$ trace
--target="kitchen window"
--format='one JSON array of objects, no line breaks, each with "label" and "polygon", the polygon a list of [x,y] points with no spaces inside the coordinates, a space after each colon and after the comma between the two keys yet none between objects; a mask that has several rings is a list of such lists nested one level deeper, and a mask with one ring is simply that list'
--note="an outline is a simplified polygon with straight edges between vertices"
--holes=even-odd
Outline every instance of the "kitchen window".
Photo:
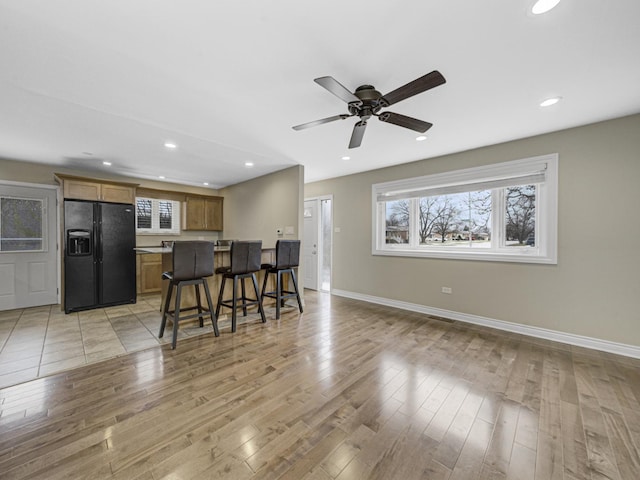
[{"label": "kitchen window", "polygon": [[432,175],[377,184],[372,187],[373,221],[373,255],[382,255],[557,264],[557,154],[543,156]]},{"label": "kitchen window", "polygon": [[174,234],[180,234],[180,202],[171,200],[144,198],[138,197],[136,200],[136,234],[142,235],[147,234],[165,234],[169,235]]}]

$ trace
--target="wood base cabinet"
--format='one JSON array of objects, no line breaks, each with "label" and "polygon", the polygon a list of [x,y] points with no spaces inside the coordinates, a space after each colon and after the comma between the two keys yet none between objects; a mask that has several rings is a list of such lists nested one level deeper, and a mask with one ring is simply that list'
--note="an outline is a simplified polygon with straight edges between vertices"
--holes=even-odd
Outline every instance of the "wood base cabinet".
[{"label": "wood base cabinet", "polygon": [[163,270],[161,254],[139,254],[137,256],[138,270],[137,268],[138,275],[137,290],[139,294],[152,293],[157,293],[162,291],[162,274]]}]

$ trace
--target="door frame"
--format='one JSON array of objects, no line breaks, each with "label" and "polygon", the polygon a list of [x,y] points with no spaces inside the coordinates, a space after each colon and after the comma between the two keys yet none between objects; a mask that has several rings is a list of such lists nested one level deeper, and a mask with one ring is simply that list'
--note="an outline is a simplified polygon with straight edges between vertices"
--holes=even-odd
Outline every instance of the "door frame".
[{"label": "door frame", "polygon": [[53,208],[48,208],[49,216],[53,211],[56,217],[55,219],[56,231],[50,233],[55,235],[56,243],[56,267],[57,271],[56,280],[57,304],[60,305],[62,292],[61,291],[62,267],[60,250],[61,228],[61,216],[60,212],[61,196],[61,189],[59,185],[42,184],[36,183],[15,181],[0,179],[0,184],[15,187],[33,188],[51,190],[55,190],[56,194],[56,202]]},{"label": "door frame", "polygon": [[[322,234],[322,225],[323,219],[321,203],[324,200],[331,200],[331,205],[330,246],[329,258],[330,272],[330,285],[329,294],[333,287],[333,254],[334,232],[333,228],[334,208],[333,194],[328,194],[305,198],[303,204],[307,201],[317,201],[317,216],[318,222],[317,226],[318,238],[318,252],[324,252],[324,244]],[[316,272],[317,276],[316,282],[318,286],[318,291],[327,291],[322,289],[321,273],[322,269],[321,267],[323,255],[318,255],[317,258]]]}]

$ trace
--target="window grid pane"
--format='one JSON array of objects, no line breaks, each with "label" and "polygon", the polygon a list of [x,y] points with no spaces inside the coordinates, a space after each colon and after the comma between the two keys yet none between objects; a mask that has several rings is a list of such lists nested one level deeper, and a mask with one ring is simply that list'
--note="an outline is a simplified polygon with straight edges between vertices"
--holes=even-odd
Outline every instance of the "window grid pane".
[{"label": "window grid pane", "polygon": [[409,224],[410,212],[411,206],[409,200],[398,200],[396,201],[386,202],[385,209],[386,215],[385,244],[408,244],[410,239]]},{"label": "window grid pane", "polygon": [[159,229],[172,229],[172,202],[168,201],[159,201]]},{"label": "window grid pane", "polygon": [[491,248],[491,190],[484,190],[420,198],[419,205],[419,223],[420,245],[440,247],[475,248]]},{"label": "window grid pane", "polygon": [[149,199],[136,199],[137,213],[137,228],[141,228],[148,229],[152,228],[152,201]]},{"label": "window grid pane", "polygon": [[28,199],[4,197],[0,199],[0,251],[6,252],[11,251],[39,251],[43,250],[44,241],[43,234],[43,201],[38,199]]},{"label": "window grid pane", "polygon": [[525,185],[521,186],[509,187],[504,189],[505,201],[505,214],[506,246],[535,246],[536,189],[536,185]]}]

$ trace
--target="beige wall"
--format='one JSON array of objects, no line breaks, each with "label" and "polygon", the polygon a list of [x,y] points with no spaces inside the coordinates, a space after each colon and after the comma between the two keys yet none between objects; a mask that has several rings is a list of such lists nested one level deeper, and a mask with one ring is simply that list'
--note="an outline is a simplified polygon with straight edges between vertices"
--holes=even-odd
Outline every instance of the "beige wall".
[{"label": "beige wall", "polygon": [[[388,168],[312,183],[305,185],[305,197],[333,194],[335,227],[340,227],[341,233],[334,233],[332,288],[490,318],[626,344],[640,346],[640,128],[640,114],[600,123]],[[371,185],[376,183],[541,155],[555,152],[559,153],[558,265],[551,265],[375,256],[371,256]],[[442,285],[453,288],[453,295],[440,294]]]},{"label": "beige wall", "polygon": [[[224,198],[224,230],[221,237],[229,239],[262,240],[265,247],[274,247],[277,239],[301,239],[299,229],[303,207],[304,171],[303,166],[295,166],[283,170],[224,188],[219,191]],[[276,233],[277,228],[284,229],[288,226],[293,227],[293,234],[284,234],[280,237]]]},{"label": "beige wall", "polygon": [[[304,167],[299,165],[270,174],[224,188],[219,192],[225,198],[224,205],[224,230],[219,238],[251,240],[262,240],[264,247],[269,248],[274,247],[278,239],[302,239],[302,234],[304,194]],[[302,296],[304,290],[303,275],[300,265],[298,276],[298,284]],[[277,228],[282,228],[285,233],[286,226],[293,227],[293,234],[283,233],[280,237],[276,232]]]}]

